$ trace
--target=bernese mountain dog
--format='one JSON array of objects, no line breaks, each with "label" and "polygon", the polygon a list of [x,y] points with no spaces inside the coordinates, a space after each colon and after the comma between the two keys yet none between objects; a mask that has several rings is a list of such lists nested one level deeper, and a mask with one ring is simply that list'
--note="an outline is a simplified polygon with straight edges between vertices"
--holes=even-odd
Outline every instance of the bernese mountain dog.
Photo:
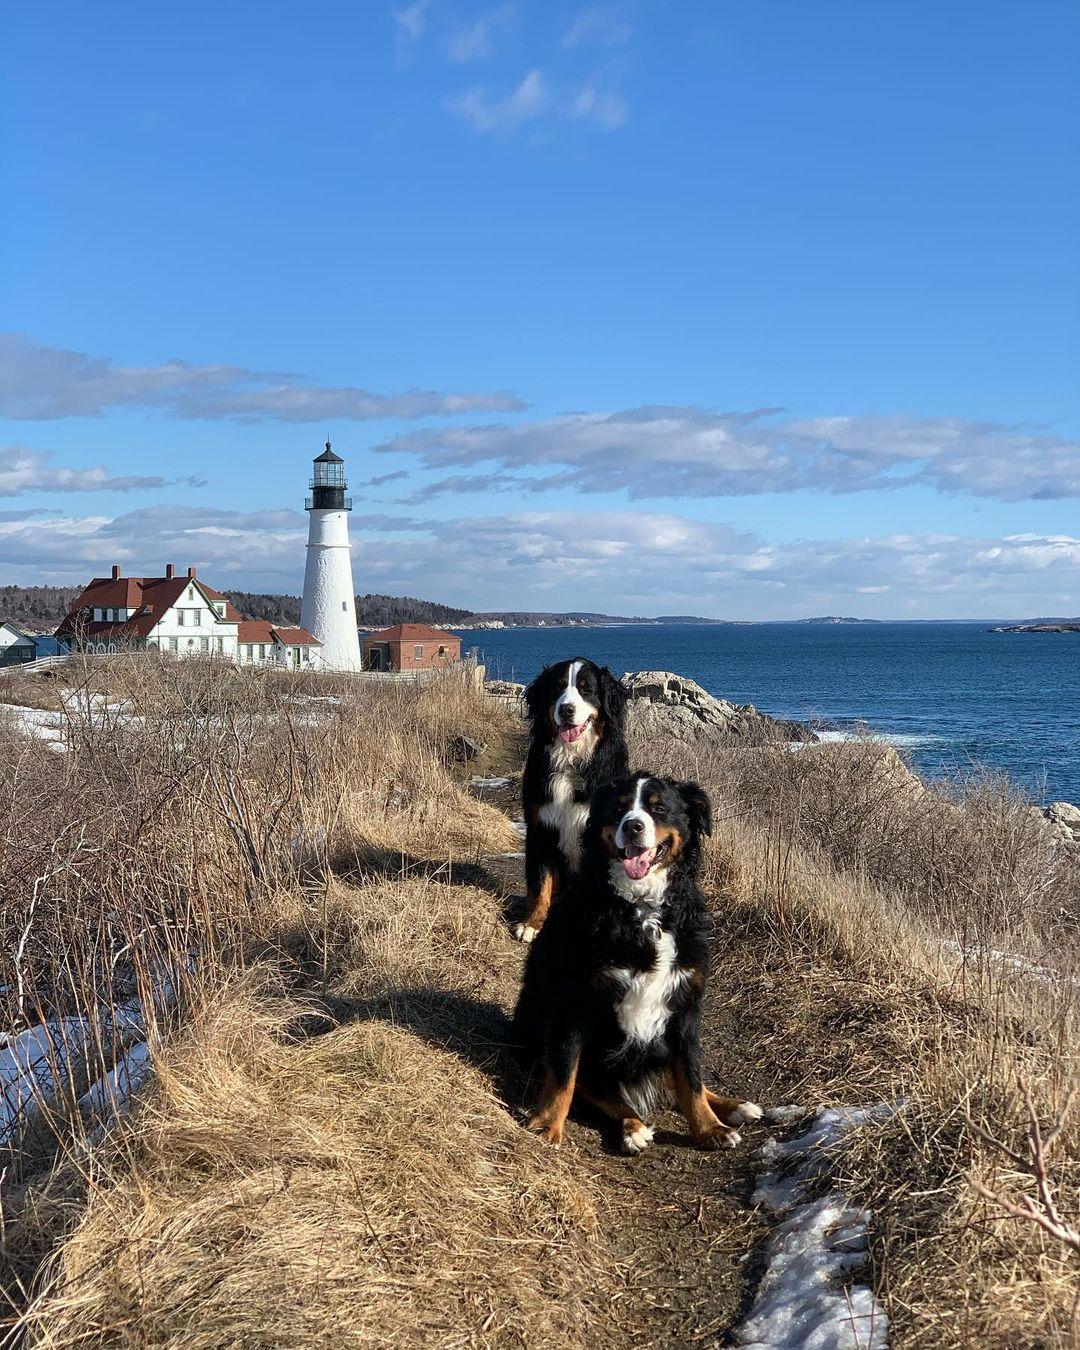
[{"label": "bernese mountain dog", "polygon": [[582,835],[592,798],[598,788],[629,773],[629,760],[625,732],[627,694],[611,671],[581,657],[548,666],[527,688],[524,695],[531,724],[531,740],[523,772],[522,801],[526,829],[525,862],[527,899],[525,916],[512,932],[517,939],[530,943],[545,922],[555,892],[580,865]]},{"label": "bernese mountain dog", "polygon": [[673,782],[639,772],[597,792],[584,835],[582,866],[531,948],[514,1017],[514,1041],[545,1069],[541,1100],[528,1126],[559,1145],[575,1092],[618,1124],[623,1151],[637,1154],[653,1140],[648,1116],[671,1097],[685,1115],[692,1139],[703,1148],[734,1147],[741,1141],[736,1127],[761,1118],[761,1108],[749,1101],[716,1095],[703,1083],[700,1038],[703,996],[709,972],[709,921],[699,881],[701,835],[711,833],[711,807],[707,794],[698,784]]}]

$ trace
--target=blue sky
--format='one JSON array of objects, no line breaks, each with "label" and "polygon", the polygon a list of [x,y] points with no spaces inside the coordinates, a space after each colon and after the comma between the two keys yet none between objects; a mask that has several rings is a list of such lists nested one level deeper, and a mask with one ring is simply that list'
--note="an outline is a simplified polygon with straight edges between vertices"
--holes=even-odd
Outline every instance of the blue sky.
[{"label": "blue sky", "polygon": [[842,611],[886,618],[1080,612],[1080,419],[1076,64],[1080,18],[1071,3],[611,3],[260,3],[90,6],[44,2],[6,15],[0,262],[0,582],[81,581],[118,560],[131,572],[196,562],[217,585],[297,592],[303,571],[305,476],[329,429],[355,484],[354,566],[357,589],[416,594],[477,608],[576,608],[762,618]]}]

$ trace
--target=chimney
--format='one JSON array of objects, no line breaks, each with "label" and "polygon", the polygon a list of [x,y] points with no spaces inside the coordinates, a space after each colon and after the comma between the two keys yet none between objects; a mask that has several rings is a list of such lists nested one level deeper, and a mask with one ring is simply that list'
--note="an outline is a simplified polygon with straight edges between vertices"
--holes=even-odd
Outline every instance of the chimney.
[{"label": "chimney", "polygon": [[187,570],[187,575],[189,579],[196,579],[196,568],[193,566],[189,566]]},{"label": "chimney", "polygon": [[121,569],[119,565],[112,565],[112,580],[117,581],[121,576]]},{"label": "chimney", "polygon": [[165,567],[165,580],[171,580],[174,578],[175,569],[173,563],[168,563]]}]

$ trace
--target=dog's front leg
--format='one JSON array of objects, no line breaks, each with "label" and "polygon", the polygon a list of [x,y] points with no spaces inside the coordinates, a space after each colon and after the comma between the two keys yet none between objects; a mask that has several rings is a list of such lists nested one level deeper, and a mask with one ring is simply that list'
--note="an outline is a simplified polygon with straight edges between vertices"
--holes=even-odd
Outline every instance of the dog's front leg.
[{"label": "dog's front leg", "polygon": [[567,1032],[553,1039],[549,1044],[544,1085],[536,1112],[528,1122],[528,1129],[541,1133],[547,1141],[557,1147],[561,1144],[566,1120],[573,1100],[581,1051],[581,1039],[577,1033]]},{"label": "dog's front leg", "polygon": [[513,928],[513,937],[525,943],[532,942],[547,918],[557,885],[555,873],[542,862],[535,847],[530,851],[528,838],[526,844],[526,875],[527,907],[524,919]]}]

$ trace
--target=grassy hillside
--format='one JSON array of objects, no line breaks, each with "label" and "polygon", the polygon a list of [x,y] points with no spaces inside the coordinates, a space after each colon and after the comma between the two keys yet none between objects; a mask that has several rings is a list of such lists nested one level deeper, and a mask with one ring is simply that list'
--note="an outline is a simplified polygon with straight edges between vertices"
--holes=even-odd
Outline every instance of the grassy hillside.
[{"label": "grassy hillside", "polygon": [[[751,1204],[755,1147],[724,1158],[679,1147],[678,1131],[634,1161],[611,1156],[586,1112],[556,1153],[519,1127],[531,1091],[504,1045],[521,952],[507,937],[503,907],[517,888],[519,838],[503,813],[466,789],[468,775],[520,764],[517,720],[454,676],[420,690],[256,670],[124,658],[72,670],[63,696],[56,680],[0,677],[0,703],[35,703],[65,718],[66,751],[25,737],[9,714],[3,757],[2,1025],[14,1032],[60,1018],[72,1055],[53,1064],[8,1150],[3,1190],[2,1289],[26,1344],[45,1346],[605,1345],[705,1343],[729,1335],[753,1296],[770,1221]],[[863,1130],[826,1179],[872,1211],[871,1273],[898,1347],[1066,1346],[1076,1287],[1068,1244],[981,1194],[972,1182],[1014,1206],[1036,1189],[990,1135],[1023,1156],[1027,1123],[1020,1076],[1044,1125],[1056,1116],[1076,1075],[1078,875],[1074,859],[1047,840],[1023,802],[994,782],[949,799],[924,791],[886,747],[866,745],[692,753],[652,742],[635,746],[638,759],[711,786],[719,820],[705,861],[719,953],[705,1031],[710,1074],[771,1104],[896,1104],[895,1116]],[[1065,1120],[1049,1168],[1064,1226],[1076,1225],[1076,1120]],[[112,1109],[142,1053],[154,1068],[125,1116]],[[480,763],[457,765],[452,746],[462,732],[489,745]],[[111,1086],[76,1106],[88,1083],[118,1063]]]}]

